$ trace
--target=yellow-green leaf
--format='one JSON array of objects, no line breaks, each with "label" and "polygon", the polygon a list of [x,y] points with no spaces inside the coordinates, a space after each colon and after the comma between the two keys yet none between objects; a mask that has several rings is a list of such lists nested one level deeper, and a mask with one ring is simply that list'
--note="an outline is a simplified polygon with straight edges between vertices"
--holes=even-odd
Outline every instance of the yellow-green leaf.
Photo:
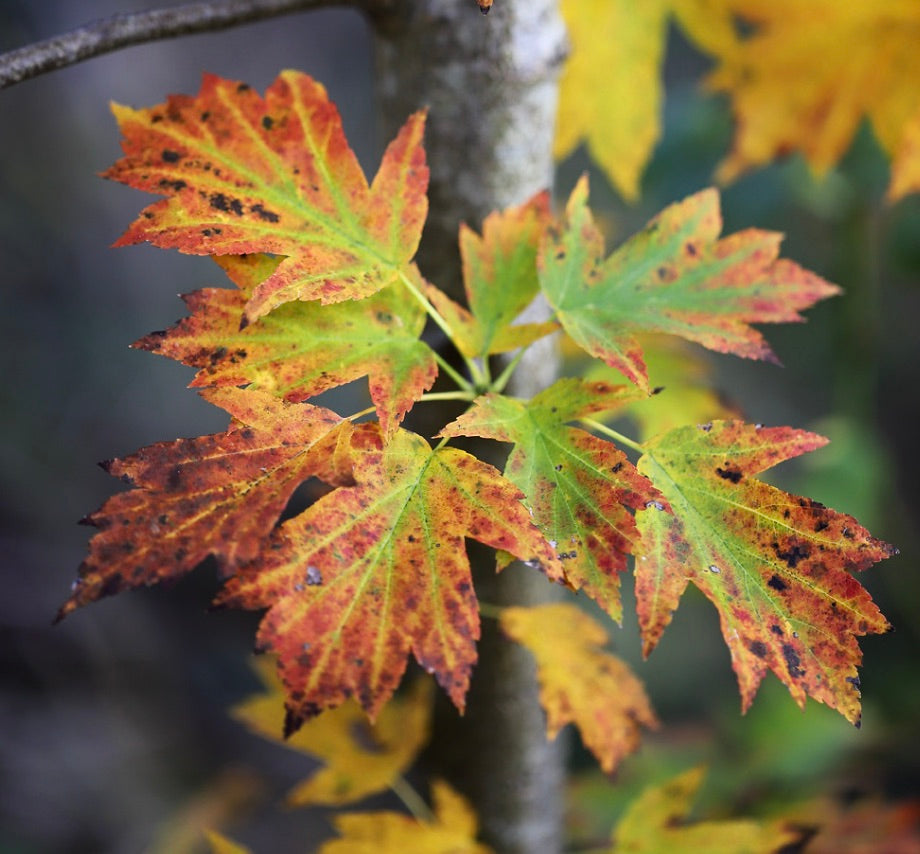
[{"label": "yellow-green leaf", "polygon": [[629,808],[615,829],[610,854],[777,854],[784,846],[800,840],[802,834],[784,828],[777,824],[743,819],[687,823],[692,804],[704,776],[703,768],[696,768],[682,774],[662,785],[648,788]]}]

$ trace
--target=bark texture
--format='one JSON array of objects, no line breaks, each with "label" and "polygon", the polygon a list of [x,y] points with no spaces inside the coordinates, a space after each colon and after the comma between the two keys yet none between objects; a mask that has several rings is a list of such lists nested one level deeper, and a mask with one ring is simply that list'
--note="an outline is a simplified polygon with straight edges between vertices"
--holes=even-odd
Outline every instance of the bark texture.
[{"label": "bark texture", "polygon": [[[557,100],[557,75],[567,47],[556,0],[497,0],[489,17],[479,16],[475,0],[397,0],[376,21],[379,94],[387,138],[391,138],[409,113],[424,105],[430,109],[426,146],[431,172],[430,211],[418,260],[423,273],[453,296],[462,300],[457,237],[461,220],[477,228],[490,211],[521,202],[552,183],[552,142]],[[431,759],[437,769],[472,800],[478,812],[483,840],[503,854],[552,854],[561,850],[564,756],[561,744],[546,741],[544,716],[538,702],[534,668],[530,654],[501,635],[493,619],[484,619],[479,658],[463,718],[445,702],[437,713]],[[496,577],[492,553],[477,558],[474,551],[474,577],[479,598],[493,605],[534,604],[555,597],[555,591],[536,571],[515,565]],[[552,343],[531,348],[520,367],[511,393],[530,396],[555,378],[557,362]]]}]

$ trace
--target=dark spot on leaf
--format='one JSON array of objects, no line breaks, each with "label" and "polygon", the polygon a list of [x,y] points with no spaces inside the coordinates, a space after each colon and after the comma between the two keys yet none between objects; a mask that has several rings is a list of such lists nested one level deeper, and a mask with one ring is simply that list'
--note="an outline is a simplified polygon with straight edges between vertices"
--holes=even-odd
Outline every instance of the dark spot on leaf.
[{"label": "dark spot on leaf", "polygon": [[566,256],[566,254],[564,250],[560,249],[561,250],[558,250],[555,256],[556,261],[557,260],[564,260]]},{"label": "dark spot on leaf", "polygon": [[711,422],[706,423],[698,425],[698,428],[704,432],[710,432],[713,426]]},{"label": "dark spot on leaf", "polygon": [[214,193],[209,198],[209,203],[212,208],[224,212],[231,212],[238,216],[243,216],[243,210],[241,202],[237,199],[229,199],[224,193]]},{"label": "dark spot on leaf", "polygon": [[788,586],[786,582],[782,578],[775,574],[773,574],[767,582],[768,586],[778,591],[786,590]]},{"label": "dark spot on leaf", "polygon": [[203,122],[207,122],[210,117],[210,113],[209,111],[205,111],[200,114],[200,120]]},{"label": "dark spot on leaf", "polygon": [[794,647],[790,644],[783,644],[782,649],[783,654],[790,677],[797,678],[804,676],[805,672],[801,667],[801,661],[799,656]]},{"label": "dark spot on leaf", "polygon": [[857,691],[860,690],[861,685],[859,677],[846,677],[845,681],[851,684]]},{"label": "dark spot on leaf", "polygon": [[266,209],[260,204],[251,205],[251,211],[264,221],[273,223],[277,223],[280,218],[278,214]]},{"label": "dark spot on leaf", "polygon": [[696,256],[698,251],[696,245],[690,241],[685,244],[685,250],[688,255],[692,256]]},{"label": "dark spot on leaf", "polygon": [[555,471],[562,471],[563,467],[562,464],[558,464],[554,466]]},{"label": "dark spot on leaf", "polygon": [[264,116],[262,120],[262,125],[265,130],[271,130],[274,124],[274,120],[269,116]]},{"label": "dark spot on leaf", "polygon": [[322,575],[320,571],[317,567],[311,565],[307,567],[305,576],[306,584],[309,586],[317,586],[322,585],[323,581]]},{"label": "dark spot on leaf", "polygon": [[618,473],[623,468],[623,464],[622,462],[618,462],[611,468],[611,472],[614,473]]},{"label": "dark spot on leaf", "polygon": [[778,543],[774,543],[774,549],[778,558],[783,561],[791,568],[795,568],[801,560],[806,559],[811,555],[811,549],[805,543],[792,543],[788,549],[784,552]]},{"label": "dark spot on leaf", "polygon": [[164,149],[161,155],[164,162],[171,163],[175,163],[179,161],[181,155],[177,152],[169,149]]},{"label": "dark spot on leaf", "polygon": [[187,186],[186,182],[180,179],[176,179],[172,180],[168,179],[162,179],[157,183],[162,189],[170,188],[176,191],[179,191],[183,189]]},{"label": "dark spot on leaf", "polygon": [[167,478],[167,490],[175,490],[179,488],[181,481],[182,470],[180,466],[175,466],[170,472]]},{"label": "dark spot on leaf", "polygon": [[843,537],[849,539],[854,539],[854,534],[848,526],[844,526],[841,532]]},{"label": "dark spot on leaf", "polygon": [[163,120],[163,116],[160,114],[155,114],[151,116],[151,123],[154,124],[161,122]]},{"label": "dark spot on leaf", "polygon": [[829,523],[823,519],[819,519],[814,526],[814,532],[821,532],[829,527]]},{"label": "dark spot on leaf", "polygon": [[245,428],[240,431],[240,435],[245,439],[250,440],[255,436],[254,431],[250,428]]},{"label": "dark spot on leaf", "polygon": [[251,87],[245,83],[240,83],[237,87],[237,93],[242,93],[250,90]]},{"label": "dark spot on leaf", "polygon": [[782,636],[783,632],[782,628],[778,624],[773,624],[770,628],[771,632],[778,636]]},{"label": "dark spot on leaf", "polygon": [[767,647],[762,641],[754,641],[750,643],[749,648],[750,652],[759,658],[764,659],[767,654]]},{"label": "dark spot on leaf", "polygon": [[737,484],[743,477],[742,472],[737,468],[730,465],[727,461],[724,467],[717,467],[715,470],[718,476],[731,482]]}]

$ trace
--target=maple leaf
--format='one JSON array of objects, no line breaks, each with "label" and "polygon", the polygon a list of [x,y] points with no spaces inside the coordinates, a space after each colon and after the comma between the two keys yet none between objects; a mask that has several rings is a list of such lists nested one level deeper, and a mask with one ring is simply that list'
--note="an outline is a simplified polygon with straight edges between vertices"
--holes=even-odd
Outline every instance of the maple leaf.
[{"label": "maple leaf", "polygon": [[561,578],[561,567],[521,502],[521,493],[492,467],[455,448],[432,449],[422,437],[400,429],[385,446],[375,424],[356,428],[353,438],[355,486],[338,488],[280,527],[256,561],[229,581],[218,603],[249,608],[269,608],[257,634],[260,647],[278,653],[280,672],[288,692],[287,733],[326,708],[335,707],[353,694],[373,719],[398,685],[409,651],[432,674],[462,711],[480,629],[464,536],[542,565],[551,577]]},{"label": "maple leaf", "polygon": [[649,787],[631,804],[615,829],[610,854],[702,854],[774,854],[788,845],[801,841],[801,832],[785,829],[777,824],[747,820],[708,821],[686,824],[693,800],[703,780],[704,769],[696,768],[677,776],[662,785]]},{"label": "maple leaf", "polygon": [[221,572],[228,573],[257,555],[297,486],[315,474],[335,482],[331,454],[343,425],[336,413],[306,404],[287,404],[266,393],[228,388],[201,392],[204,399],[231,412],[235,421],[225,433],[155,444],[124,458],[106,462],[103,468],[136,487],[109,499],[100,510],[83,520],[100,530],[90,541],[89,554],[81,566],[71,595],[57,614],[59,620],[78,607],[129,588],[152,584],[187,573],[208,556],[214,554]]},{"label": "maple leaf", "polygon": [[452,790],[445,782],[436,780],[432,784],[432,796],[434,804],[434,815],[430,821],[421,821],[401,814],[389,812],[354,813],[335,816],[333,822],[343,838],[326,842],[320,849],[320,854],[403,854],[410,851],[414,854],[490,854],[492,849],[475,841],[477,830],[476,816],[465,799]]},{"label": "maple leaf", "polygon": [[551,230],[540,257],[540,284],[564,329],[585,350],[621,372],[644,390],[649,390],[648,374],[636,332],[662,332],[691,340],[713,350],[749,358],[777,361],[763,337],[748,324],[803,321],[798,311],[839,292],[838,288],[788,260],[778,258],[781,234],[750,229],[719,239],[722,224],[717,191],[705,190],[663,210],[641,231],[604,260],[604,242],[587,206],[588,186],[584,176],[574,188],[566,209],[566,221],[559,229]]},{"label": "maple leaf", "polygon": [[287,747],[320,759],[326,764],[323,768],[289,792],[287,800],[290,805],[326,804],[340,805],[357,801],[388,788],[412,763],[429,738],[432,701],[430,680],[418,679],[406,694],[394,697],[383,709],[372,725],[356,702],[350,701],[307,722],[289,738],[282,739],[285,719],[284,690],[276,676],[274,662],[258,666],[258,674],[268,690],[247,699],[232,709],[233,716],[263,737],[282,743]]},{"label": "maple leaf", "polygon": [[492,393],[479,398],[470,410],[442,430],[444,436],[478,436],[515,444],[505,467],[505,476],[522,491],[535,521],[564,565],[566,582],[574,589],[583,589],[619,622],[622,612],[619,591],[619,575],[626,567],[626,554],[634,551],[638,538],[635,521],[628,508],[637,509],[659,494],[616,446],[581,429],[566,426],[566,422],[616,407],[636,396],[634,388],[568,378],[558,381],[527,403]]},{"label": "maple leaf", "polygon": [[437,376],[437,366],[433,352],[419,337],[425,324],[425,310],[398,282],[363,300],[324,305],[314,302],[289,302],[255,323],[239,328],[245,307],[257,285],[272,274],[280,260],[261,254],[215,258],[239,290],[208,288],[183,297],[191,314],[166,331],[154,333],[139,340],[133,346],[164,355],[199,369],[191,386],[250,386],[296,402],[367,375],[370,393],[384,432],[389,435]]},{"label": "maple leaf", "polygon": [[585,746],[595,755],[605,773],[611,773],[623,758],[639,746],[639,725],[656,728],[658,723],[641,683],[622,660],[602,649],[608,641],[607,633],[600,625],[573,605],[564,602],[528,608],[516,607],[503,609],[500,618],[501,629],[510,637],[530,650],[536,660],[541,704],[547,713],[547,736],[552,739],[568,723],[573,722],[578,728]]},{"label": "maple leaf", "polygon": [[870,536],[854,519],[812,500],[793,496],[752,477],[778,463],[827,444],[823,437],[786,427],[767,428],[735,422],[716,422],[695,427],[681,427],[648,442],[637,466],[666,497],[674,513],[652,508],[638,512],[638,521],[646,553],[636,563],[637,606],[646,655],[655,647],[689,581],[715,604],[740,686],[743,710],[747,710],[765,673],[772,669],[801,707],[809,695],[839,711],[851,722],[859,724],[858,635],[884,632],[890,627],[862,586],[850,575],[898,552],[895,548]]},{"label": "maple leaf", "polygon": [[801,151],[813,169],[821,175],[836,164],[847,150],[864,117],[868,117],[883,148],[893,157],[901,144],[910,119],[920,108],[920,91],[915,83],[920,77],[920,6],[912,0],[890,0],[873,3],[842,3],[826,0],[802,3],[797,0],[720,0],[722,6],[745,24],[745,34],[713,40],[702,46],[716,57],[718,64],[706,83],[713,90],[729,93],[737,129],[732,152],[719,168],[718,179],[728,182],[745,171],[792,151]]},{"label": "maple leaf", "polygon": [[427,211],[427,170],[422,143],[425,113],[413,114],[388,148],[370,187],[344,135],[340,117],[322,85],[299,72],[282,71],[263,98],[246,85],[205,74],[198,96],[173,95],[163,104],[140,111],[114,104],[113,110],[123,134],[124,156],[103,176],[168,198],[147,207],[115,246],[144,242],[193,254],[230,255],[263,252],[285,256],[275,271],[254,289],[244,314],[249,322],[290,300],[319,299],[325,303],[365,297],[395,282],[415,253]]},{"label": "maple leaf", "polygon": [[463,279],[469,310],[452,301],[441,291],[433,286],[428,289],[429,299],[449,324],[455,335],[454,341],[463,355],[473,358],[506,352],[527,345],[558,328],[555,323],[512,323],[539,293],[536,263],[539,244],[550,218],[548,193],[541,192],[522,205],[491,213],[483,222],[482,237],[461,223],[459,238]]},{"label": "maple leaf", "polygon": [[661,110],[663,99],[662,67],[669,20],[675,15],[689,36],[702,46],[723,44],[734,36],[730,14],[711,0],[645,0],[640,4],[629,0],[562,0],[561,11],[565,18],[571,50],[560,80],[560,97],[554,151],[557,160],[567,156],[584,139],[593,159],[624,198],[634,200],[638,197],[640,177],[661,134]]}]

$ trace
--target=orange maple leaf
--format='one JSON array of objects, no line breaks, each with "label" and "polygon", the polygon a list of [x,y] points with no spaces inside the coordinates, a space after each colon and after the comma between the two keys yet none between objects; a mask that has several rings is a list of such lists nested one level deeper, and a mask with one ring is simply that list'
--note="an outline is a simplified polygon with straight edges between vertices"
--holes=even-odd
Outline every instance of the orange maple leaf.
[{"label": "orange maple leaf", "polygon": [[288,692],[286,731],[293,732],[302,722],[354,695],[373,718],[397,688],[410,650],[462,711],[481,627],[463,537],[468,537],[541,565],[553,577],[561,580],[561,567],[520,500],[522,496],[496,469],[455,448],[432,449],[422,437],[400,429],[384,446],[377,425],[367,424],[355,429],[353,440],[355,486],[338,488],[277,529],[270,544],[255,561],[228,582],[217,603],[247,608],[269,608],[257,634],[260,647],[278,653],[280,673]]},{"label": "orange maple leaf", "polygon": [[326,303],[365,297],[398,280],[402,269],[415,255],[426,215],[428,174],[422,142],[425,114],[413,114],[388,148],[370,187],[344,135],[340,117],[322,85],[300,72],[283,71],[266,92],[264,99],[246,85],[206,74],[197,97],[174,95],[164,104],[141,110],[116,105],[112,107],[124,136],[124,155],[103,176],[168,198],[147,207],[115,246],[144,242],[193,254],[230,255],[263,252],[285,256],[275,271],[255,289],[245,309],[250,322],[290,299],[319,299]]}]

